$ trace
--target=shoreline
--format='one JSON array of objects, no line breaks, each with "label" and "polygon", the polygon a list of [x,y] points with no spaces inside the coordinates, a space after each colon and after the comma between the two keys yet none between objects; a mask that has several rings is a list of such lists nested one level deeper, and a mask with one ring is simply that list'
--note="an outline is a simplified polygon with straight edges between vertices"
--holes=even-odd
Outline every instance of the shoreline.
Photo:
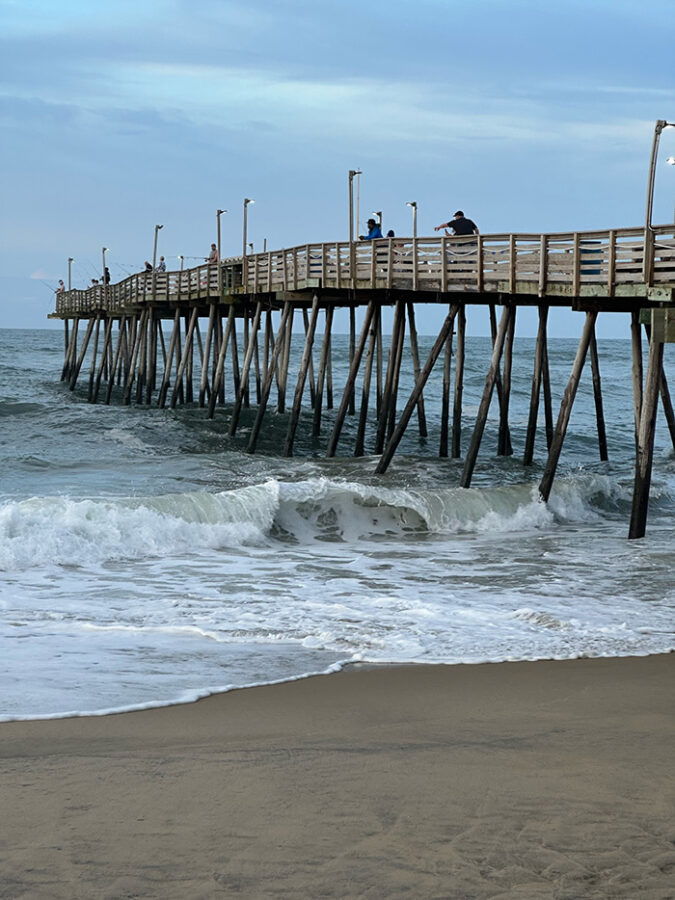
[{"label": "shoreline", "polygon": [[3,875],[0,898],[184,897],[410,897],[665,898],[671,896],[675,862],[675,805],[671,773],[675,740],[672,695],[675,654],[449,666],[427,665],[368,667],[213,695],[192,703],[103,716],[0,723],[2,821],[0,839]]},{"label": "shoreline", "polygon": [[357,671],[435,667],[444,668],[488,666],[537,663],[562,663],[585,659],[640,659],[656,656],[667,656],[675,653],[675,649],[653,653],[631,654],[616,656],[583,656],[559,658],[546,658],[511,660],[486,660],[475,662],[458,662],[454,663],[413,661],[409,662],[375,662],[349,661],[343,664],[337,663],[322,671],[311,672],[271,681],[229,686],[212,690],[194,691],[195,696],[187,699],[176,699],[156,702],[152,701],[116,708],[108,708],[99,710],[71,711],[33,715],[0,717],[0,728],[6,724],[55,721],[108,717],[190,705],[215,697],[227,695],[234,692],[273,687],[278,685],[289,684],[310,679],[335,676],[346,672]]}]

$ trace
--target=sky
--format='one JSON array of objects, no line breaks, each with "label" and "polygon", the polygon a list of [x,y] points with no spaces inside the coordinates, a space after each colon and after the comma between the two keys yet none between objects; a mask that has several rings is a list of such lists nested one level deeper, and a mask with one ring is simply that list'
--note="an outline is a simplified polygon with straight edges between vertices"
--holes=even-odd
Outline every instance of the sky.
[{"label": "sky", "polygon": [[[221,219],[223,256],[241,253],[243,197],[255,199],[248,213],[248,238],[257,250],[348,238],[348,170],[360,168],[359,232],[373,209],[383,211],[385,229],[411,234],[410,200],[418,202],[418,234],[428,234],[460,207],[486,232],[586,230],[643,225],[651,143],[656,119],[675,120],[672,50],[675,40],[674,0],[567,0],[559,4],[533,0],[359,0],[108,0],[0,0],[0,327],[62,327],[48,319],[58,278],[67,278],[67,258],[73,257],[73,287],[83,286],[100,273],[102,246],[115,282],[152,259],[155,224],[161,224],[158,253],[166,256],[169,269],[201,261],[216,237],[216,209],[228,209]],[[654,222],[673,221],[675,169],[664,161],[675,152],[675,128],[662,135],[655,191]],[[629,336],[626,316],[600,316],[599,336]],[[561,336],[578,334],[581,314],[564,312],[554,320]],[[534,333],[537,323],[524,317],[521,333]],[[433,330],[435,322],[421,318],[420,331]]]}]

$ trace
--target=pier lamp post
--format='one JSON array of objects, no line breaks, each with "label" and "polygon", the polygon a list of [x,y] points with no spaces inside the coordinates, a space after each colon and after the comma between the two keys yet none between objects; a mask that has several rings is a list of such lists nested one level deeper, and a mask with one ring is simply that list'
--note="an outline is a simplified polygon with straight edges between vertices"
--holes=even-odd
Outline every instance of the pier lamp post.
[{"label": "pier lamp post", "polygon": [[154,232],[153,260],[152,266],[154,271],[156,267],[157,248],[158,240],[158,231],[165,227],[162,225],[155,225]]},{"label": "pier lamp post", "polygon": [[221,260],[222,256],[221,251],[221,223],[220,219],[221,215],[227,213],[227,209],[217,209],[217,243],[218,265],[218,289],[219,297],[222,293],[222,277]]},{"label": "pier lamp post", "polygon": [[349,237],[350,245],[354,240],[354,214],[353,191],[353,181],[355,176],[359,176],[362,174],[361,170],[349,170]]},{"label": "pier lamp post", "polygon": [[647,193],[645,224],[645,245],[643,257],[643,275],[645,282],[650,282],[652,251],[653,244],[652,237],[652,221],[655,179],[658,151],[661,133],[666,127],[675,127],[675,123],[670,123],[664,120],[657,120],[655,124],[650,160]]},{"label": "pier lamp post", "polygon": [[655,177],[658,151],[661,133],[665,128],[675,127],[675,123],[670,123],[664,120],[657,120],[654,131],[650,161],[647,193],[646,214],[646,228],[651,230],[652,224],[652,220]]},{"label": "pier lamp post", "polygon": [[353,286],[355,282],[355,263],[354,240],[354,215],[353,192],[353,182],[354,178],[362,174],[361,170],[349,170],[348,184],[349,186],[349,245],[350,267],[350,276]]},{"label": "pier lamp post", "polygon": [[179,254],[177,258],[180,260],[180,270],[182,273],[184,266],[184,256]]},{"label": "pier lamp post", "polygon": [[406,206],[411,207],[412,211],[413,227],[413,239],[417,239],[417,217],[418,205],[416,201],[409,201],[411,202],[406,202]]},{"label": "pier lamp post", "polygon": [[102,247],[102,267],[103,296],[106,300],[108,293],[108,286],[106,280],[106,254],[110,249],[106,247]]},{"label": "pier lamp post", "polygon": [[245,286],[247,275],[246,267],[247,259],[247,213],[248,205],[256,202],[252,199],[248,198],[244,198],[243,207],[243,234],[242,257],[242,282]]},{"label": "pier lamp post", "polygon": [[[667,163],[672,166],[675,166],[675,156],[671,156],[667,158]],[[674,222],[675,220],[675,211],[674,213]]]},{"label": "pier lamp post", "polygon": [[69,257],[67,263],[68,261],[68,289],[70,292],[72,285],[72,280],[71,276],[72,270],[72,264],[75,258]]}]

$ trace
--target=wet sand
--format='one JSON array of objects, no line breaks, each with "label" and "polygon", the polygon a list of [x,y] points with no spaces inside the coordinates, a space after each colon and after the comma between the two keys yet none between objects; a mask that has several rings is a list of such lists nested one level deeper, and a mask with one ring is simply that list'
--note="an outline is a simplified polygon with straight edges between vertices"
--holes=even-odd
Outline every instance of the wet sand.
[{"label": "wet sand", "polygon": [[0,724],[0,898],[151,898],[274,897],[459,898],[633,898],[660,900],[675,897],[674,710],[675,654],[645,658],[365,669],[215,696],[193,704],[110,716]]}]

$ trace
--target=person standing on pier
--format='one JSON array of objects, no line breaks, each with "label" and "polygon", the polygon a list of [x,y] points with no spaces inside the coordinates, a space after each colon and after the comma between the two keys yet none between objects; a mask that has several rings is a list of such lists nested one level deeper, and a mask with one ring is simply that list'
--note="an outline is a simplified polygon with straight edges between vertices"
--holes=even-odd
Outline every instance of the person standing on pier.
[{"label": "person standing on pier", "polygon": [[58,286],[55,292],[56,293],[60,293],[65,292],[65,285],[62,279],[59,279]]},{"label": "person standing on pier", "polygon": [[108,267],[107,266],[104,268],[103,277],[103,283],[107,285],[110,284],[111,280],[111,275]]},{"label": "person standing on pier", "polygon": [[453,219],[439,225],[435,227],[435,231],[442,229],[452,229],[453,234],[458,236],[463,235],[479,234],[478,226],[470,219],[466,218],[463,211],[459,210],[454,213]]},{"label": "person standing on pier", "polygon": [[166,272],[166,265],[164,256],[160,256],[160,258],[159,262],[157,266],[157,271],[160,272]]},{"label": "person standing on pier", "polygon": [[380,227],[375,220],[371,218],[367,222],[368,228],[369,230],[367,235],[360,235],[358,240],[371,240],[378,239],[383,237],[382,232]]},{"label": "person standing on pier", "polygon": [[212,243],[210,252],[208,256],[204,260],[209,264],[217,264],[218,260],[218,256],[217,245],[214,243]]}]

